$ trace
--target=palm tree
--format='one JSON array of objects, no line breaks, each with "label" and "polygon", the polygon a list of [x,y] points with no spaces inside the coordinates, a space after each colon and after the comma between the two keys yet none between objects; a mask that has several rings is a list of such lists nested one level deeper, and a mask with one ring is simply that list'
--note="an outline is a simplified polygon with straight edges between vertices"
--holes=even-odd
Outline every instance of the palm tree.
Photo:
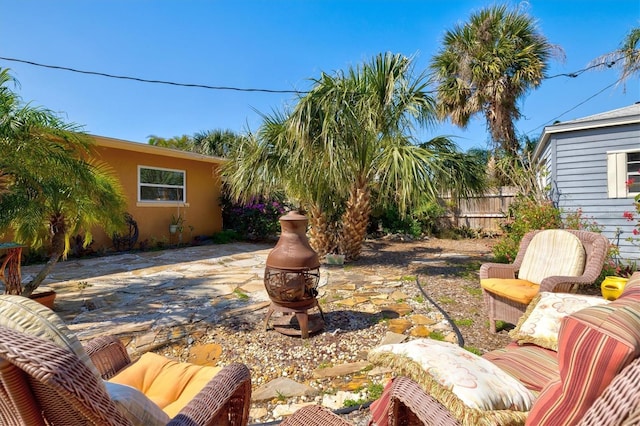
[{"label": "palm tree", "polygon": [[193,148],[194,151],[202,154],[221,157],[228,157],[231,150],[239,138],[240,137],[230,130],[214,129],[216,130],[205,131],[194,134],[192,138]]},{"label": "palm tree", "polygon": [[412,135],[415,126],[430,124],[435,116],[434,101],[427,95],[425,75],[413,78],[410,58],[387,53],[379,55],[371,62],[334,75],[322,74],[310,92],[300,99],[290,114],[277,113],[267,116],[256,141],[244,143],[236,152],[224,171],[237,196],[241,192],[282,190],[310,214],[312,244],[321,256],[331,250],[339,250],[349,260],[358,259],[365,236],[371,210],[373,189],[378,198],[377,203],[397,205],[404,213],[426,195],[435,198],[441,188],[435,178],[445,175],[441,160],[448,154],[436,157],[433,151],[415,145]]},{"label": "palm tree", "polygon": [[193,142],[191,137],[187,135],[176,136],[169,138],[164,138],[154,135],[149,135],[148,138],[148,144],[151,145],[161,147],[181,150],[186,151],[191,151],[193,147]]},{"label": "palm tree", "polygon": [[37,276],[21,290],[22,295],[28,296],[37,288],[59,259],[70,250],[70,236],[84,232],[84,244],[91,242],[91,229],[95,226],[103,226],[108,233],[117,230],[123,225],[125,201],[120,185],[105,165],[91,161],[91,138],[82,132],[77,125],[65,123],[49,110],[23,104],[18,96],[6,86],[13,81],[6,69],[0,71],[0,173],[4,178],[4,192],[0,197],[0,231],[12,230],[15,240],[28,244],[33,250],[49,244],[49,259]]},{"label": "palm tree", "polygon": [[622,83],[636,74],[640,73],[640,27],[635,27],[630,30],[623,40],[619,49],[599,57],[592,61],[589,65],[604,69],[613,66],[619,67],[621,71],[619,81]]},{"label": "palm tree", "polygon": [[510,154],[516,155],[518,144],[514,124],[521,116],[517,101],[530,90],[539,86],[546,72],[550,56],[557,51],[536,28],[535,21],[527,15],[518,11],[509,11],[506,6],[493,6],[472,14],[467,23],[446,32],[441,50],[431,60],[430,69],[437,84],[438,115],[442,118],[449,118],[453,124],[465,127],[473,116],[480,112],[484,114],[493,142]]}]

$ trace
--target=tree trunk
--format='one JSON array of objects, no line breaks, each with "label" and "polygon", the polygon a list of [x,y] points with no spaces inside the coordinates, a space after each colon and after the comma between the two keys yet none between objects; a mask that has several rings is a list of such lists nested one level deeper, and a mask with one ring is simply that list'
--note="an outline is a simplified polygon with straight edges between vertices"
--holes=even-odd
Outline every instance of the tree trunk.
[{"label": "tree trunk", "polygon": [[64,252],[65,245],[66,223],[64,217],[60,214],[52,216],[50,223],[50,229],[52,230],[51,249],[49,260],[45,264],[38,274],[28,283],[24,287],[21,295],[27,297],[33,293],[44,280],[56,264]]},{"label": "tree trunk", "polygon": [[320,258],[331,252],[335,247],[335,233],[325,214],[317,205],[313,205],[310,210],[311,215],[310,220],[309,241],[311,246]]},{"label": "tree trunk", "polygon": [[362,249],[362,245],[365,238],[369,221],[371,211],[370,192],[367,182],[362,179],[358,179],[352,187],[350,193],[345,212],[342,216],[342,228],[339,242],[340,246],[340,252],[345,255],[345,260],[349,261],[358,259]]}]

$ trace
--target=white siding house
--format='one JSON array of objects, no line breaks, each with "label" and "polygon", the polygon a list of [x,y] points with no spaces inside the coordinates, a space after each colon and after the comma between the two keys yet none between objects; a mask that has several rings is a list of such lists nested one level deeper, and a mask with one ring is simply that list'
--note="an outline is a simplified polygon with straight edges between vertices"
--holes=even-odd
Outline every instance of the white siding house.
[{"label": "white siding house", "polygon": [[[563,212],[574,212],[580,209],[585,217],[604,227],[603,234],[619,246],[621,257],[627,260],[640,261],[640,247],[625,240],[632,235],[636,221],[630,222],[623,217],[625,211],[635,212],[633,202],[634,196],[640,193],[640,104],[635,104],[630,106],[546,127],[536,148],[534,158],[542,162],[549,173],[547,183],[551,189],[551,198]],[[631,186],[627,185],[630,179],[635,179]]]}]

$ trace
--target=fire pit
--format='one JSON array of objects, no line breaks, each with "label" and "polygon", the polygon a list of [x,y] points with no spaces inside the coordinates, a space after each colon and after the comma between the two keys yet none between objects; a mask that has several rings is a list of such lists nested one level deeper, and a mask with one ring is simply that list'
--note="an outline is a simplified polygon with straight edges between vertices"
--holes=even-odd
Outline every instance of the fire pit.
[{"label": "fire pit", "polygon": [[[267,257],[264,280],[267,293],[271,300],[265,321],[265,328],[268,329],[270,318],[274,312],[279,312],[283,315],[274,322],[274,330],[289,335],[298,335],[304,338],[324,327],[324,318],[316,298],[319,278],[319,260],[317,254],[310,246],[306,236],[307,218],[294,210],[280,218],[281,230],[281,235],[276,245]],[[313,308],[318,308],[321,316],[309,315],[307,311]]]}]

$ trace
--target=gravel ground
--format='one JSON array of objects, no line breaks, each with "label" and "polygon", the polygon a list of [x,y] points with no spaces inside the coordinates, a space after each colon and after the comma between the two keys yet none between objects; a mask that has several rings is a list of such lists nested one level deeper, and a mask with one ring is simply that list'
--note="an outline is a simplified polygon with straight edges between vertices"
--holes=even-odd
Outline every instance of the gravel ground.
[{"label": "gravel ground", "polygon": [[[376,346],[389,329],[382,313],[359,312],[357,307],[347,309],[335,303],[322,303],[326,324],[324,331],[308,339],[293,338],[273,331],[265,331],[262,322],[256,320],[256,315],[263,319],[264,312],[235,318],[232,322],[216,328],[202,337],[202,342],[217,342],[224,348],[219,364],[242,362],[251,368],[253,389],[278,377],[286,377],[318,389],[322,394],[362,387],[366,388],[368,383],[384,384],[389,378],[388,374],[372,375],[363,374],[321,379],[314,379],[312,371],[322,365],[331,366],[366,360],[368,350]],[[402,277],[415,276],[418,281],[408,281],[401,287],[408,297],[407,301],[416,313],[435,315],[437,311],[428,299],[434,300],[458,326],[466,347],[471,347],[482,353],[504,346],[510,341],[506,331],[495,334],[489,332],[478,280],[479,264],[488,260],[494,239],[445,240],[433,238],[417,241],[402,241],[399,237],[367,241],[360,259],[347,265],[353,273],[377,271],[381,275]],[[320,402],[320,396],[252,403],[253,413],[267,410],[265,415],[250,418],[250,424],[275,424],[272,412],[276,405],[289,403]],[[369,417],[368,409],[342,415],[353,425],[366,425]],[[428,297],[421,302],[422,289]]]}]

